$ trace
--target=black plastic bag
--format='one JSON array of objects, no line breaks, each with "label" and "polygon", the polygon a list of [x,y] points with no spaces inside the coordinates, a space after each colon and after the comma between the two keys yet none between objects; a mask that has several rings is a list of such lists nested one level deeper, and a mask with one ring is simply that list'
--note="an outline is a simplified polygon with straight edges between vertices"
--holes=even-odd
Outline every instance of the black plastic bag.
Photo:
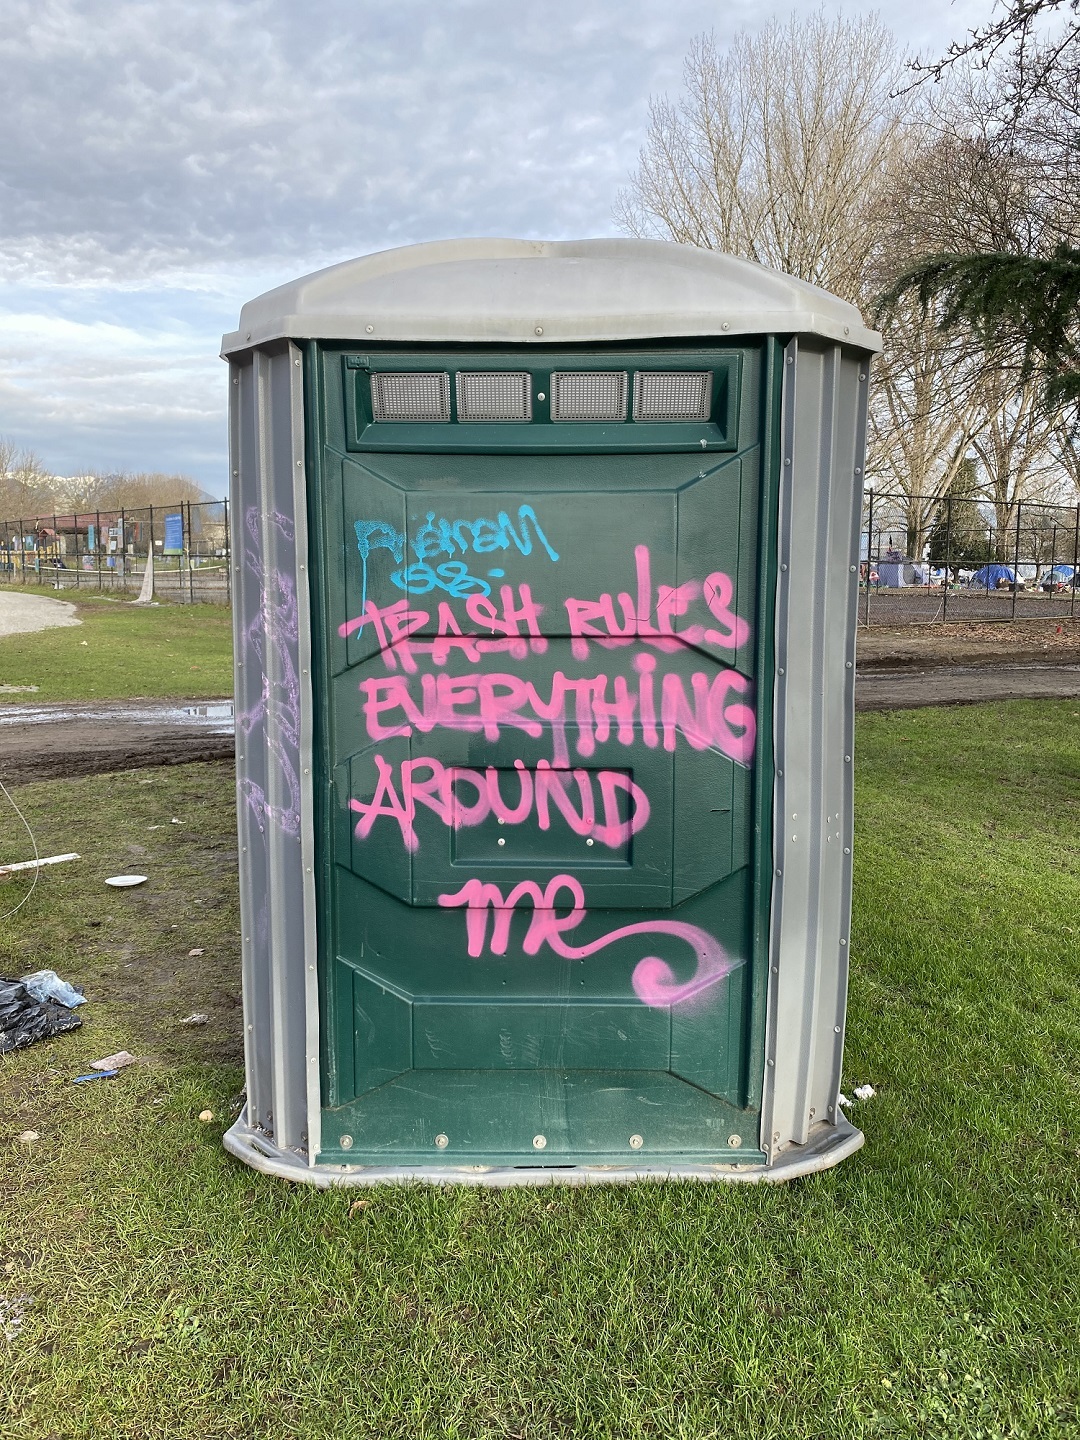
[{"label": "black plastic bag", "polygon": [[8,1052],[81,1026],[82,1020],[76,1012],[55,1001],[38,1002],[21,982],[0,979],[0,1053]]}]

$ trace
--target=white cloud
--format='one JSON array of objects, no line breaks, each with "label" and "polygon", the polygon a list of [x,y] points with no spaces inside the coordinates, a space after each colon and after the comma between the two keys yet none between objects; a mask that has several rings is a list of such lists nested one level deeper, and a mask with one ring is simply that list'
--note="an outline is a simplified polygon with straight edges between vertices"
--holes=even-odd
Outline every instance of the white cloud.
[{"label": "white cloud", "polygon": [[[738,0],[721,10],[710,0],[549,0],[543,7],[511,6],[504,0],[304,0],[7,0],[0,49],[6,135],[0,154],[0,287],[0,432],[34,446],[58,470],[83,464],[190,468],[215,487],[224,471],[224,371],[215,357],[219,333],[232,327],[241,301],[297,273],[372,249],[463,233],[563,237],[612,233],[611,205],[641,145],[649,93],[678,88],[682,57],[693,34],[715,26],[721,39],[768,16],[753,0]],[[949,8],[914,0],[904,18],[908,42],[935,50],[990,8],[970,0]],[[166,443],[177,456],[153,458]]]}]

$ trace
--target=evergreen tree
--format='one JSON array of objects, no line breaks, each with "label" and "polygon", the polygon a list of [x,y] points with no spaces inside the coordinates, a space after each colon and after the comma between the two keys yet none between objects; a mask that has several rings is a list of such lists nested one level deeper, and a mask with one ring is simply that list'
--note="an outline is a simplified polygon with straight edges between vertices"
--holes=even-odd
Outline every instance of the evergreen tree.
[{"label": "evergreen tree", "polygon": [[975,569],[986,562],[988,555],[988,524],[978,504],[976,466],[974,459],[969,457],[962,462],[955,480],[940,505],[929,538],[929,561],[935,567],[948,566],[954,579],[961,568]]}]

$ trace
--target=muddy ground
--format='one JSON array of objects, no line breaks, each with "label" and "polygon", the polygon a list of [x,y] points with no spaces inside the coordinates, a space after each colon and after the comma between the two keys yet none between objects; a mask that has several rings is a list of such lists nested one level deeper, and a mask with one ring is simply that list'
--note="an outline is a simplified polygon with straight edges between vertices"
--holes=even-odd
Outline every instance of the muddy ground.
[{"label": "muddy ground", "polygon": [[[857,646],[856,709],[887,710],[1010,699],[1080,698],[1080,619],[1009,624],[911,626],[903,629],[859,631]],[[227,702],[134,702],[56,706],[0,705],[0,779],[8,784],[201,761],[233,758],[232,724]]]}]

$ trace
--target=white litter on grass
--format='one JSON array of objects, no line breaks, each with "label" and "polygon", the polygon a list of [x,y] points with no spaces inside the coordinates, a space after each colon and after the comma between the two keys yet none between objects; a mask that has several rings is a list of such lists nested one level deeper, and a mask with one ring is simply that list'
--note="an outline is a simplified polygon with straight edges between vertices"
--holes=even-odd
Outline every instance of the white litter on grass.
[{"label": "white litter on grass", "polygon": [[179,1021],[179,1024],[190,1026],[200,1026],[208,1024],[208,1015],[200,1012],[196,1012]]},{"label": "white litter on grass", "polygon": [[863,1085],[855,1087],[854,1093],[857,1099],[864,1101],[874,1097],[877,1092],[871,1084],[868,1083]]},{"label": "white litter on grass", "polygon": [[188,954],[188,958],[200,956],[205,953],[205,949],[201,947],[197,947],[189,950]]},{"label": "white litter on grass", "polygon": [[148,877],[144,875],[118,875],[111,877],[107,877],[105,881],[106,884],[115,888],[128,888],[145,883]]},{"label": "white litter on grass", "polygon": [[26,1311],[32,1303],[31,1296],[19,1295],[11,1298],[0,1296],[0,1331],[8,1342],[14,1341],[21,1331]]},{"label": "white litter on grass", "polygon": [[93,1070],[107,1071],[116,1071],[136,1063],[136,1057],[125,1051],[121,1051],[90,1063]]},{"label": "white litter on grass", "polygon": [[838,1095],[838,1103],[841,1107],[848,1108],[853,1102],[846,1096],[841,1091]]},{"label": "white litter on grass", "polygon": [[30,1144],[40,1139],[40,1134],[32,1130],[27,1130],[18,1134],[16,1137],[17,1142],[24,1144]]},{"label": "white litter on grass", "polygon": [[1,684],[0,687],[0,693],[36,693],[40,688],[36,685]]}]

